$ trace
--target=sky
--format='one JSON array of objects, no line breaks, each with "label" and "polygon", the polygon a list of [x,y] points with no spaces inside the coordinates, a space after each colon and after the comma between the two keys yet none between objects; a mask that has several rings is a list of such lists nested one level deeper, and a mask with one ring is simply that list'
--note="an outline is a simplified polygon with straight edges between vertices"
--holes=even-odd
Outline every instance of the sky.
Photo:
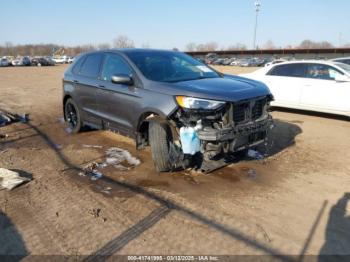
[{"label": "sky", "polygon": [[[104,0],[0,0],[1,15],[0,34],[0,44],[10,41],[14,44],[54,43],[69,46],[87,44],[110,43],[119,35],[126,35],[134,41],[137,47],[148,45],[153,48],[177,48],[184,50],[186,45],[191,42],[199,44],[211,41],[218,42],[220,49],[236,43],[242,43],[252,48],[255,18],[254,0]],[[262,47],[269,39],[279,48],[289,44],[296,45],[306,38],[316,41],[328,41],[336,45],[350,43],[350,25],[349,20],[350,0],[261,0],[261,10],[258,17],[257,44]]]}]

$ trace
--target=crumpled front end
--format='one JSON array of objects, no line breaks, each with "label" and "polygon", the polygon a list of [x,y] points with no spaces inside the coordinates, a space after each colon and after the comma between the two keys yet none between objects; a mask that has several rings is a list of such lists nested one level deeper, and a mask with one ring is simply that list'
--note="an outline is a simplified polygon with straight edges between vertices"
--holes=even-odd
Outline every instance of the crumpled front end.
[{"label": "crumpled front end", "polygon": [[174,123],[176,124],[179,135],[178,145],[182,148],[184,154],[190,156],[201,154],[203,160],[208,161],[218,159],[249,148],[254,147],[266,141],[268,132],[273,125],[272,118],[268,112],[270,101],[273,99],[269,96],[265,96],[233,103],[229,102],[215,110],[197,110],[180,108],[173,116]]}]

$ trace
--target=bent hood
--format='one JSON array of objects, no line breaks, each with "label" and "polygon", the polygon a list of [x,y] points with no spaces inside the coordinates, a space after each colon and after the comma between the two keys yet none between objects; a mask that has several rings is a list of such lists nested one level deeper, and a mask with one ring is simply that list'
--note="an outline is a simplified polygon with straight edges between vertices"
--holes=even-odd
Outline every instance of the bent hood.
[{"label": "bent hood", "polygon": [[168,83],[162,84],[162,91],[170,95],[181,95],[194,97],[208,99],[232,102],[235,102],[247,99],[263,96],[271,95],[270,91],[266,85],[260,82],[246,78],[229,75],[225,75],[221,78],[210,78],[186,81],[181,82],[177,83]]}]

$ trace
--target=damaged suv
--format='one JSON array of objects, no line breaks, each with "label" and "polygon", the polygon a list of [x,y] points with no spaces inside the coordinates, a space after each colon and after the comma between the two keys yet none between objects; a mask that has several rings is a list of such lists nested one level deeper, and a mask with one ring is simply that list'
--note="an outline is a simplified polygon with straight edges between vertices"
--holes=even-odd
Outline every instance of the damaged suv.
[{"label": "damaged suv", "polygon": [[268,131],[272,125],[272,119],[268,112],[269,104],[273,98],[267,86],[260,82],[239,77],[222,74],[181,52],[144,49],[117,49],[115,50],[95,51],[80,55],[64,74],[63,85],[63,105],[64,117],[73,132],[78,132],[86,125],[94,128],[111,130],[135,139],[137,148],[141,149],[150,144],[154,165],[158,171],[168,171],[193,165],[204,171],[209,171],[228,163],[234,155],[265,142]]}]

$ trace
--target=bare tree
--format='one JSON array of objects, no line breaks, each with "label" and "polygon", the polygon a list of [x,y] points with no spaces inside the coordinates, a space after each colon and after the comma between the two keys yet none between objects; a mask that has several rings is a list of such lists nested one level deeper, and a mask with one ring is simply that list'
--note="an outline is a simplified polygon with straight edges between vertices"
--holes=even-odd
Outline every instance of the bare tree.
[{"label": "bare tree", "polygon": [[113,47],[118,48],[134,48],[135,46],[133,41],[126,36],[125,35],[121,35],[119,36],[113,40]]},{"label": "bare tree", "polygon": [[196,50],[199,51],[216,51],[218,47],[218,44],[216,42],[212,41],[213,42],[208,42],[204,44],[201,44],[197,45],[197,46]]},{"label": "bare tree", "polygon": [[247,48],[248,47],[244,44],[240,43],[238,43],[228,46],[226,50],[246,50]]},{"label": "bare tree", "polygon": [[111,47],[112,46],[108,43],[101,43],[97,45],[97,49],[101,50],[106,49],[110,49]]},{"label": "bare tree", "polygon": [[322,48],[334,48],[334,47],[330,42],[324,41],[320,42],[316,42],[309,40],[303,40],[298,47],[299,48],[305,49]]},{"label": "bare tree", "polygon": [[186,45],[186,49],[188,52],[192,52],[196,50],[197,46],[195,43],[191,42]]},{"label": "bare tree", "polygon": [[273,40],[269,40],[263,45],[263,49],[267,49],[271,50],[272,49],[276,49],[276,47],[272,41]]}]

